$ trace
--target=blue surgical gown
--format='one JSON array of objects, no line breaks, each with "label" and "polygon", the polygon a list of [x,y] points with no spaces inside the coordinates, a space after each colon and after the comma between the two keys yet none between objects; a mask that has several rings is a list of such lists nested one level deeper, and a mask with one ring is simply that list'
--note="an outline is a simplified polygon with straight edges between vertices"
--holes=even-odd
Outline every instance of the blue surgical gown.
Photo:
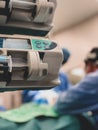
[{"label": "blue surgical gown", "polygon": [[55,105],[54,104],[54,108],[58,113],[63,114],[80,114],[84,112],[91,111],[95,112],[95,114],[96,115],[93,115],[98,117],[98,113],[96,113],[96,111],[98,112],[98,70],[85,76],[83,80],[78,84],[74,86],[69,88],[67,91],[63,92],[60,94],[58,99]]}]

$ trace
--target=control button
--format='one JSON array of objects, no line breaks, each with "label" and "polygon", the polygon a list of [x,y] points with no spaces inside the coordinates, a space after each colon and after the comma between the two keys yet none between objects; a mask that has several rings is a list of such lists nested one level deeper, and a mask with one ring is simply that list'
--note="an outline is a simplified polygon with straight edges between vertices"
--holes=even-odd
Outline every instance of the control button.
[{"label": "control button", "polygon": [[44,45],[48,45],[50,43],[46,42],[43,42]]},{"label": "control button", "polygon": [[35,44],[40,45],[42,43],[39,41],[35,41]]},{"label": "control button", "polygon": [[50,46],[51,49],[53,49],[58,45],[56,43],[52,42]]},{"label": "control button", "polygon": [[42,48],[42,46],[40,45],[36,45],[37,48]]},{"label": "control button", "polygon": [[53,42],[50,44],[50,45],[45,47],[46,50],[50,50],[55,48],[56,46],[57,48],[57,44]]},{"label": "control button", "polygon": [[50,47],[49,46],[45,46],[45,49],[49,49]]}]

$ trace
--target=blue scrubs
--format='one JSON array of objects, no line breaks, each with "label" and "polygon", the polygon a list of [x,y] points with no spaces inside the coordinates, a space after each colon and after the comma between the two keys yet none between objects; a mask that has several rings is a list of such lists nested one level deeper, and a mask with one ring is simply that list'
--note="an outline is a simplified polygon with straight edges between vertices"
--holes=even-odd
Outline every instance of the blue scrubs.
[{"label": "blue scrubs", "polygon": [[52,89],[57,92],[62,92],[66,90],[71,87],[71,84],[66,74],[62,72],[59,73],[59,78],[61,82],[60,85],[57,86]]},{"label": "blue scrubs", "polygon": [[[84,112],[91,111],[96,114],[94,114],[94,118],[95,117],[98,117],[98,113],[96,113],[97,110],[98,112],[98,69],[97,71],[89,74],[85,76],[85,78],[78,84],[74,86],[69,88],[68,91],[64,92],[61,93],[54,107],[55,110],[61,114],[80,114]],[[95,118],[97,119],[98,119],[98,118]]]},{"label": "blue scrubs", "polygon": [[[59,73],[59,78],[61,82],[61,84],[57,86],[52,89],[49,89],[56,92],[58,92],[56,93],[62,92],[67,90],[71,85],[66,74],[62,72]],[[30,90],[24,90],[22,94],[22,96],[23,102],[27,102],[34,101],[35,96],[39,95],[40,94],[40,90],[35,90],[37,91],[32,90],[34,91]],[[44,90],[43,91],[44,93]],[[42,91],[41,90],[41,92],[42,92]]]}]

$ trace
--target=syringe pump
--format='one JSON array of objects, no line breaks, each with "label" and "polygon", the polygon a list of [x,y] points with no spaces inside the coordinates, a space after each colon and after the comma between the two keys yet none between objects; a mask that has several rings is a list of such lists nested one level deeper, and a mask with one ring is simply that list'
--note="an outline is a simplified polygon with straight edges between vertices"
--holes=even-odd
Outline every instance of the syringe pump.
[{"label": "syringe pump", "polygon": [[46,36],[47,34],[51,29],[53,25],[52,26],[52,22],[56,6],[56,0],[0,0],[0,33],[5,34],[18,34],[34,36]]},{"label": "syringe pump", "polygon": [[0,38],[0,87],[5,88],[13,88],[22,89],[20,88],[26,89],[30,88],[34,89],[39,88],[40,89],[50,88],[59,84],[60,83],[58,79],[58,73],[61,65],[62,59],[62,52],[59,48],[57,44],[53,42],[48,39],[39,37],[32,37],[32,39],[18,39],[6,38],[2,37],[4,38]]},{"label": "syringe pump", "polygon": [[52,21],[54,13],[56,6],[56,0],[0,0],[0,91],[6,91],[24,89],[44,89],[51,88],[59,84],[60,82],[58,78],[59,69],[60,69],[62,62],[63,59],[62,50],[58,45],[57,43],[52,41],[48,38],[46,38],[46,36],[52,27]]}]

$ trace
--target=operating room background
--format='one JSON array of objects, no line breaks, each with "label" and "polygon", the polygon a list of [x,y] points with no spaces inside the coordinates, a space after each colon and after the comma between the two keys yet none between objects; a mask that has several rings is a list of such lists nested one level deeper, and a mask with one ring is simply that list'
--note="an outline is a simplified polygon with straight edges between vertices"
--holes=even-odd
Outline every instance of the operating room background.
[{"label": "operating room background", "polygon": [[82,66],[84,57],[86,54],[92,47],[97,46],[98,46],[98,1],[96,0],[61,0],[57,0],[58,4],[55,15],[54,20],[54,27],[51,35],[53,40],[57,41],[60,46],[68,48],[71,52],[71,57],[68,63],[63,68],[64,71],[67,71],[72,68],[76,66]]},{"label": "operating room background", "polygon": [[[72,69],[75,68],[79,67],[83,69],[83,61],[84,57],[86,54],[92,47],[97,46],[98,46],[98,0],[57,0],[58,3],[53,23],[54,27],[49,35],[50,35],[50,38],[55,41],[62,47],[68,48],[71,53],[71,56],[68,62],[62,69],[65,72],[67,72]],[[16,92],[12,92],[0,93],[0,105],[3,105],[7,107],[7,109],[18,107],[21,105],[21,92],[17,91]]]}]

